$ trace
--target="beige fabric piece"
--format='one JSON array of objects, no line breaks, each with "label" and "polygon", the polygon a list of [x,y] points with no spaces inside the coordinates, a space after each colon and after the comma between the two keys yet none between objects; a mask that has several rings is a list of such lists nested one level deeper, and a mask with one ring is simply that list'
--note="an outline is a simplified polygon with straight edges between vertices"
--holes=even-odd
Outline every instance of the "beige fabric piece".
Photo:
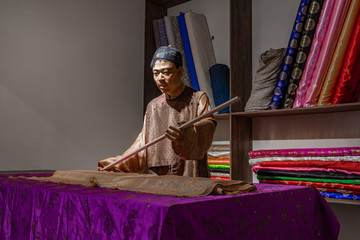
[{"label": "beige fabric piece", "polygon": [[256,188],[253,184],[241,181],[231,180],[220,180],[205,178],[198,178],[170,175],[159,176],[150,174],[122,173],[105,172],[82,170],[72,170],[62,171],[58,170],[50,177],[22,177],[29,179],[43,181],[47,181],[66,184],[77,184],[89,187],[98,187],[115,189],[160,195],[166,195],[182,197],[196,197],[210,195],[230,195],[251,192],[255,192]]}]

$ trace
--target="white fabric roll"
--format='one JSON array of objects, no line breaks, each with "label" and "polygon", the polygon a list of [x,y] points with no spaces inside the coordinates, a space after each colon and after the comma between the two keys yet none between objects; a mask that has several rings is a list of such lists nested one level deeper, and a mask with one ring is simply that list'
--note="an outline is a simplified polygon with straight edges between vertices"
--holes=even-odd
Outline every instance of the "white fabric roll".
[{"label": "white fabric roll", "polygon": [[194,13],[190,11],[185,13],[185,19],[189,37],[196,72],[198,79],[200,90],[204,92],[208,95],[210,101],[211,107],[215,107],[209,71],[210,67],[216,64],[216,60],[210,33],[205,15]]}]

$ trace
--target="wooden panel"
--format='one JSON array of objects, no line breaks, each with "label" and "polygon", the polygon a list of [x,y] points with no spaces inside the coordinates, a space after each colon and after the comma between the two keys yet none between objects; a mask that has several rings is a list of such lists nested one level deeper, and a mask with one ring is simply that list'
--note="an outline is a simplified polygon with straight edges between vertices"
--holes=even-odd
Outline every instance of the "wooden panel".
[{"label": "wooden panel", "polygon": [[251,119],[244,117],[234,116],[230,116],[231,148],[231,179],[252,182],[252,175],[250,167],[248,162],[249,158],[248,154],[252,149],[252,123]]},{"label": "wooden panel", "polygon": [[252,23],[251,25],[252,17],[252,0],[230,0],[230,33],[231,71],[231,82],[230,86],[231,92],[231,98],[238,96],[242,98],[242,102],[231,105],[231,111],[234,112],[243,111],[245,103],[246,103],[250,95],[252,83]]},{"label": "wooden panel", "polygon": [[153,20],[163,18],[167,13],[167,8],[161,5],[155,3],[152,1],[148,0],[146,1],[145,18],[145,44],[144,67],[144,85],[143,110],[145,114],[147,104],[154,98],[160,95],[161,93],[157,87],[153,79],[152,73],[150,67],[151,60],[156,49],[156,47],[153,29]]},{"label": "wooden panel", "polygon": [[[244,107],[250,95],[252,83],[252,5],[252,0],[230,0],[230,43],[231,61],[230,74],[231,78],[230,85],[230,94],[231,98],[237,96],[241,97],[242,101],[231,106],[231,112],[240,112],[244,110]],[[248,152],[252,150],[252,120],[245,117],[232,116],[230,117],[231,147],[231,178],[234,179],[252,182],[252,175],[250,167],[248,163]]]}]

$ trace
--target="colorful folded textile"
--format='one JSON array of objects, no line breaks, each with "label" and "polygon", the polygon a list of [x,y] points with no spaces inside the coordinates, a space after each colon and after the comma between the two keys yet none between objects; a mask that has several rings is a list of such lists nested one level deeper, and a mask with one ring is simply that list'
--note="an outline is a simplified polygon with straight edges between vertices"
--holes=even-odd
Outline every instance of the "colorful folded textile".
[{"label": "colorful folded textile", "polygon": [[[295,172],[300,171],[304,172],[307,171],[316,171],[321,172],[319,171],[326,172],[338,172],[346,174],[349,174],[360,175],[360,171],[351,171],[340,169],[329,168],[315,167],[295,167],[277,166],[273,167],[261,166],[261,164],[258,164],[254,166],[253,165],[252,170],[255,174],[256,172],[257,174],[258,170],[270,170],[287,171],[291,171]],[[360,163],[359,166],[360,168]]]},{"label": "colorful folded textile", "polygon": [[208,164],[219,164],[226,165],[230,165],[230,159],[208,159]]},{"label": "colorful folded textile", "polygon": [[229,174],[230,172],[230,167],[229,169],[219,168],[209,168],[211,174],[213,172],[221,173],[225,173]]},{"label": "colorful folded textile", "polygon": [[268,157],[251,159],[249,160],[249,164],[252,165],[260,164],[260,163],[268,161],[315,161],[347,161],[360,162],[360,156],[330,156],[328,157]]},{"label": "colorful folded textile", "polygon": [[303,178],[295,177],[277,176],[271,176],[259,175],[258,173],[257,178],[260,180],[266,179],[271,180],[291,180],[295,181],[318,182],[337,183],[350,184],[359,184],[360,186],[360,179],[331,179],[313,178]]},{"label": "colorful folded textile", "polygon": [[359,179],[360,181],[360,177],[359,175],[355,175],[337,172],[332,172],[312,171],[289,171],[269,170],[258,170],[257,173],[258,175],[267,176],[281,176],[286,177],[307,178],[312,178],[333,179],[349,179],[353,180],[354,179]]},{"label": "colorful folded textile", "polygon": [[216,172],[210,172],[210,176],[225,177],[230,177],[230,173],[226,173]]},{"label": "colorful folded textile", "polygon": [[319,167],[337,169],[341,169],[351,171],[355,171],[360,172],[360,166],[359,162],[337,161],[339,162],[331,161],[267,161],[265,162],[261,162],[260,165],[264,167]]},{"label": "colorful folded textile", "polygon": [[211,179],[215,179],[224,180],[230,180],[230,177],[226,177],[216,176],[211,176]]},{"label": "colorful folded textile", "polygon": [[274,156],[279,157],[279,156],[284,157],[295,157],[314,156],[319,157],[319,156],[323,157],[332,156],[360,156],[360,147],[341,147],[337,148],[306,148],[284,149],[261,150],[259,150],[249,151],[249,157],[251,158],[270,157]]},{"label": "colorful folded textile", "polygon": [[221,169],[230,169],[230,166],[225,164],[209,164],[210,169],[211,168],[215,168],[214,169],[216,168]]},{"label": "colorful folded textile", "polygon": [[207,153],[210,159],[211,158],[229,158],[230,154],[230,151],[208,151]]},{"label": "colorful folded textile", "polygon": [[263,179],[258,181],[261,183],[278,184],[289,185],[308,186],[319,188],[329,188],[343,190],[360,191],[360,185],[350,184],[335,183],[317,182],[302,181],[284,180],[275,180],[267,179]]},{"label": "colorful folded textile", "polygon": [[321,192],[331,192],[335,193],[350,194],[360,194],[360,191],[347,190],[334,188],[315,188]]},{"label": "colorful folded textile", "polygon": [[223,155],[225,152],[228,155],[230,155],[231,148],[230,145],[230,141],[213,141],[208,151],[209,154],[213,153],[215,154],[219,154],[219,153]]}]

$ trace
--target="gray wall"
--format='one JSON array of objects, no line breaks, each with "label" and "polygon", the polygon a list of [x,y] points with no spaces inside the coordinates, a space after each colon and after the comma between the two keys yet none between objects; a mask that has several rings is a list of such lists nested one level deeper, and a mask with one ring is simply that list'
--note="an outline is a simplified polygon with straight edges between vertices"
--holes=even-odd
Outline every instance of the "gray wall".
[{"label": "gray wall", "polygon": [[0,158],[1,162],[0,170],[29,169],[96,169],[98,160],[120,153],[130,146],[142,127],[142,119],[144,27],[145,0],[120,0],[0,0]]}]

